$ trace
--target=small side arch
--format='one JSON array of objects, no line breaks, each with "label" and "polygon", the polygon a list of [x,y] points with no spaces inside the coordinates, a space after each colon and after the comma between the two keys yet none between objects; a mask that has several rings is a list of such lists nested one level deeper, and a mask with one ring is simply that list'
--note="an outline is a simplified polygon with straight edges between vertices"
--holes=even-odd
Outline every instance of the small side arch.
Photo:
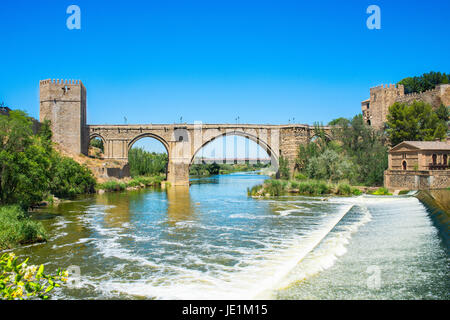
[{"label": "small side arch", "polygon": [[91,133],[89,137],[89,142],[96,138],[100,138],[102,141],[104,145],[106,145],[106,141],[104,137],[101,135],[97,133]]}]

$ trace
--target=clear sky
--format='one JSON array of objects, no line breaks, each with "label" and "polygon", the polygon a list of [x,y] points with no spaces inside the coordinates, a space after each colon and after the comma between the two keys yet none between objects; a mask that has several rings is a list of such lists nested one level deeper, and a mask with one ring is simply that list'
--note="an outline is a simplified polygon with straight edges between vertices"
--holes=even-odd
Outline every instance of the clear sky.
[{"label": "clear sky", "polygon": [[[450,72],[450,58],[449,23],[450,1],[373,0],[321,1],[251,1],[239,0],[139,1],[53,0],[25,1],[0,1],[1,76],[0,81],[0,100],[13,108],[23,109],[36,118],[39,114],[38,81],[46,78],[79,79],[86,85],[88,97],[88,124],[112,124],[129,123],[165,123],[202,121],[206,123],[235,123],[237,116],[240,123],[300,123],[327,122],[340,116],[351,117],[360,112],[360,101],[368,98],[369,88],[384,83],[395,83],[403,78],[431,71]],[[81,30],[69,30],[66,26],[67,6],[77,4],[81,10]],[[373,3],[381,8],[381,30],[368,30],[366,8]]]}]

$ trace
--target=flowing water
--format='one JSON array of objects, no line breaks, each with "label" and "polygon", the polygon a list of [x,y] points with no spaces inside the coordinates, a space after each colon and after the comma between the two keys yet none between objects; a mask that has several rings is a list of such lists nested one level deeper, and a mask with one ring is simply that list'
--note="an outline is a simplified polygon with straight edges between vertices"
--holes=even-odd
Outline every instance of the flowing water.
[{"label": "flowing water", "polygon": [[54,298],[61,299],[411,299],[449,299],[450,278],[449,255],[424,207],[416,198],[408,196],[394,197],[361,196],[357,197],[317,197],[289,196],[266,199],[247,198],[246,189],[268,178],[253,174],[230,174],[195,180],[190,188],[172,187],[165,190],[143,190],[90,196],[37,213],[33,217],[42,221],[50,235],[48,243],[22,247],[16,254],[30,257],[33,264],[45,263],[46,270],[53,271],[58,267],[78,266],[81,274],[78,282],[55,291]]}]

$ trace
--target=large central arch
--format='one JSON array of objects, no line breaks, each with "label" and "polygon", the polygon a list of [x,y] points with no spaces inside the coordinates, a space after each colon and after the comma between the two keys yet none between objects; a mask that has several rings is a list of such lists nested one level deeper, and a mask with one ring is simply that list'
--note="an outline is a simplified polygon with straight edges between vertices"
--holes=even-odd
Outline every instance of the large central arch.
[{"label": "large central arch", "polygon": [[267,142],[254,135],[247,132],[242,131],[238,130],[234,130],[232,131],[222,132],[214,136],[203,142],[201,146],[194,150],[190,160],[190,165],[192,165],[197,154],[200,150],[208,144],[217,139],[228,136],[240,136],[248,139],[254,142],[265,150],[270,157],[272,165],[278,168],[279,164],[279,160],[276,154],[277,154],[271,147]]}]

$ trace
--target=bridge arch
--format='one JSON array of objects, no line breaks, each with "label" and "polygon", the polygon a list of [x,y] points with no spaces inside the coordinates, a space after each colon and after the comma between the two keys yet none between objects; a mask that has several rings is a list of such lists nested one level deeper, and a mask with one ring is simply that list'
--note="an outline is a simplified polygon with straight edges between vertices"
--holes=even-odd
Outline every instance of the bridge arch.
[{"label": "bridge arch", "polygon": [[91,133],[89,136],[89,142],[96,138],[97,138],[101,139],[104,145],[106,145],[106,139],[101,135],[97,133]]},{"label": "bridge arch", "polygon": [[155,134],[151,133],[143,133],[138,135],[128,142],[128,146],[126,147],[128,148],[127,152],[129,152],[133,146],[137,141],[142,139],[145,138],[152,138],[162,143],[162,144],[165,148],[169,157],[170,157],[170,153],[169,150],[170,150],[168,142],[163,138]]},{"label": "bridge arch", "polygon": [[279,165],[279,160],[277,154],[267,142],[259,138],[253,134],[244,131],[236,130],[232,130],[234,131],[222,132],[207,139],[209,140],[204,141],[200,147],[193,151],[189,165],[192,165],[197,154],[201,149],[210,143],[219,138],[223,138],[227,136],[240,136],[248,139],[254,142],[258,145],[264,149],[271,158],[271,162],[277,169]]},{"label": "bridge arch", "polygon": [[[169,151],[169,146],[166,140],[159,136],[153,133],[144,133],[136,136],[128,142],[127,149],[127,162],[126,166],[128,166],[131,175],[133,174],[133,170],[135,170],[141,174],[145,175],[147,173],[140,172],[139,165],[139,160],[135,158],[135,163],[138,168],[134,167],[135,169],[133,169],[132,165],[130,162],[130,153],[134,145],[139,141],[144,140],[142,139],[157,141],[156,143],[162,145],[164,150],[167,155],[167,162],[165,165],[165,176],[167,180],[169,169],[169,162],[171,158],[171,155]],[[148,144],[146,147],[140,146],[145,152],[149,152],[164,153],[164,151],[147,150]],[[152,147],[156,147],[153,144]]]}]

